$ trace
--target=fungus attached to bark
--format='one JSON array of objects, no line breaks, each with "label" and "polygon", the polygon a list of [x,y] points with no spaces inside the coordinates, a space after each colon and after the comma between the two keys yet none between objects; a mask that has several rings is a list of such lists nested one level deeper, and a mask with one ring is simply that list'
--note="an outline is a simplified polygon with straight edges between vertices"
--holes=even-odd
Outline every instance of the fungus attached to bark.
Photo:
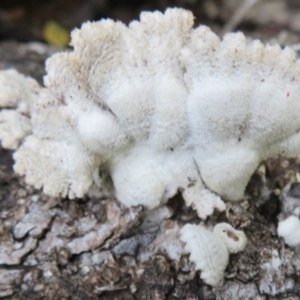
[{"label": "fungus attached to bark", "polygon": [[[149,209],[160,206],[180,190],[187,205],[196,209],[199,217],[204,219],[216,209],[224,211],[225,205],[221,198],[228,200],[240,200],[251,176],[263,159],[280,155],[291,157],[300,153],[300,67],[293,50],[287,47],[283,50],[277,45],[263,45],[259,40],[247,41],[242,33],[229,33],[221,40],[206,26],[193,27],[193,16],[191,12],[181,9],[168,9],[164,14],[157,12],[143,12],[139,21],[130,22],[129,26],[108,19],[97,22],[88,22],[72,32],[71,38],[72,52],[64,52],[53,55],[46,62],[47,74],[44,79],[45,87],[40,87],[33,79],[25,77],[12,70],[0,72],[0,137],[3,147],[14,149],[15,171],[24,176],[27,182],[53,196],[83,197],[89,191],[99,167],[110,175],[114,186],[116,198],[126,206],[142,205]],[[226,236],[232,243],[236,242],[229,231]]]}]

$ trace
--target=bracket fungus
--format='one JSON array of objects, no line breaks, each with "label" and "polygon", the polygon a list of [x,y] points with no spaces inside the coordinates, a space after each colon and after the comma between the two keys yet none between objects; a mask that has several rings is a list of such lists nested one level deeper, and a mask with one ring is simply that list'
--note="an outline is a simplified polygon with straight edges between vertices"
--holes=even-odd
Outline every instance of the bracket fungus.
[{"label": "bracket fungus", "polygon": [[108,19],[97,22],[87,22],[70,34],[73,51],[57,53],[46,61],[47,74],[44,78],[45,87],[39,86],[35,81],[12,70],[0,71],[0,137],[3,147],[14,149],[15,171],[24,176],[27,182],[53,196],[83,197],[90,189],[95,173],[100,167],[110,174],[114,187],[116,198],[126,206],[143,205],[150,210],[165,203],[180,190],[187,205],[197,210],[198,216],[203,219],[212,214],[214,209],[225,210],[225,203],[221,200],[239,200],[243,198],[245,188],[251,176],[262,160],[279,155],[290,157],[300,154],[300,87],[300,64],[291,48],[282,49],[277,45],[263,45],[259,40],[247,41],[242,33],[227,33],[222,40],[206,26],[193,27],[193,16],[191,12],[177,8],[169,9],[163,14],[159,12],[142,12],[139,21],[133,21],[128,26]]},{"label": "bracket fungus", "polygon": [[236,253],[241,251],[244,249],[247,240],[245,234],[241,231],[233,229],[231,225],[226,223],[219,223],[214,228],[212,232],[202,225],[197,225],[185,224],[181,230],[181,240],[186,243],[185,250],[189,253],[191,253],[190,258],[195,264],[195,268],[202,271],[201,274],[201,278],[207,283],[214,286],[220,285],[222,283],[225,269],[228,263],[230,253]]}]

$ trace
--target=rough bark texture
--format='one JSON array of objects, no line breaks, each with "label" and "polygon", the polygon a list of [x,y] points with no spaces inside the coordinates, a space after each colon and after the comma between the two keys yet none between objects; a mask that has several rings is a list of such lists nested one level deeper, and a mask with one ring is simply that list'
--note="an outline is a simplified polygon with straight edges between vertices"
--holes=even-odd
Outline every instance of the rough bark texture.
[{"label": "rough bark texture", "polygon": [[[14,173],[12,167],[12,152],[0,149],[0,298],[15,299],[150,299],[221,299],[279,299],[300,300],[300,249],[290,248],[277,236],[276,229],[279,215],[285,213],[284,204],[292,198],[296,206],[300,208],[300,190],[299,177],[300,157],[288,160],[282,158],[265,161],[252,178],[248,186],[245,200],[239,203],[227,203],[227,209],[225,213],[215,215],[205,223],[226,221],[235,227],[244,230],[248,238],[248,243],[244,251],[230,257],[230,262],[226,270],[225,282],[222,287],[214,288],[204,284],[186,256],[172,260],[166,248],[178,242],[177,227],[187,221],[196,223],[200,222],[195,212],[185,206],[179,196],[170,200],[166,209],[162,210],[159,215],[167,220],[141,225],[144,211],[142,207],[124,208],[113,199],[97,198],[96,195],[79,200],[74,200],[51,198],[25,184],[23,180]],[[44,71],[44,59],[57,50],[42,44],[24,44],[13,42],[1,42],[0,47],[0,69],[14,68],[23,73],[32,76],[41,82]],[[299,41],[293,34],[289,33],[278,42]],[[253,31],[252,35],[268,39],[273,34]],[[55,245],[65,245],[59,252],[55,251]],[[225,10],[217,16],[219,21],[226,14]],[[215,8],[211,6],[206,8],[213,14]],[[96,233],[103,232],[101,240]]]}]

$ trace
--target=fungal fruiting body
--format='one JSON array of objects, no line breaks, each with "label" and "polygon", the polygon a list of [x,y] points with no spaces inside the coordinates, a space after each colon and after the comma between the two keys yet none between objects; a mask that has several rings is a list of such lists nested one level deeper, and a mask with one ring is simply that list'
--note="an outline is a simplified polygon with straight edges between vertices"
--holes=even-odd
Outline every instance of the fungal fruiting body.
[{"label": "fungal fruiting body", "polygon": [[[5,147],[16,148],[19,141],[23,141],[14,154],[16,172],[25,176],[27,182],[55,196],[81,197],[88,192],[93,180],[93,174],[99,166],[108,170],[112,178],[118,200],[128,206],[142,204],[149,208],[157,207],[180,190],[187,204],[196,208],[199,215],[203,218],[212,213],[215,208],[224,209],[224,204],[219,196],[232,200],[241,200],[247,182],[261,160],[278,155],[292,156],[299,153],[300,146],[299,91],[299,62],[295,62],[295,53],[289,48],[281,50],[279,46],[262,45],[259,41],[247,42],[242,33],[227,34],[222,41],[204,25],[193,30],[193,14],[182,9],[169,9],[163,14],[159,12],[141,14],[140,21],[133,21],[128,27],[121,23],[108,20],[87,23],[72,32],[73,52],[54,54],[46,63],[47,74],[44,80],[46,88],[36,87],[32,80],[15,74],[18,84],[8,104],[2,92],[1,107],[15,108],[16,114],[25,118],[26,130],[5,137],[6,128],[10,127],[13,118],[6,116],[8,109],[1,111],[0,136]],[[0,79],[1,92],[5,89],[8,76],[13,77],[12,71],[2,71]],[[29,107],[24,114],[21,108],[25,102]]]},{"label": "fungal fruiting body", "polygon": [[290,216],[284,220],[279,222],[278,227],[278,235],[283,238],[284,238],[286,244],[290,246],[296,246],[300,245],[300,221],[298,217],[293,215],[291,216]]},{"label": "fungal fruiting body", "polygon": [[[44,79],[45,87],[39,86],[35,81],[12,70],[0,71],[0,137],[3,147],[14,149],[15,171],[24,176],[27,182],[53,196],[83,197],[88,192],[99,169],[104,170],[110,175],[113,182],[116,198],[126,206],[143,205],[149,209],[158,207],[180,191],[187,205],[196,209],[199,217],[204,219],[216,209],[225,210],[225,203],[220,199],[235,200],[241,199],[249,179],[262,160],[279,155],[290,157],[300,153],[300,88],[300,67],[293,50],[288,47],[282,50],[278,45],[264,45],[256,40],[248,42],[241,32],[228,34],[221,41],[206,25],[193,29],[193,16],[191,12],[181,9],[168,9],[164,14],[157,12],[142,13],[139,21],[131,22],[128,27],[121,23],[108,20],[87,23],[72,32],[71,41],[74,51],[54,55],[46,61],[47,74]],[[196,264],[203,272],[202,277],[209,283],[217,285],[226,267],[229,253],[242,250],[246,240],[244,236],[223,225],[225,231],[211,233],[201,227],[183,226],[181,237]],[[207,259],[210,249],[219,249],[224,255],[214,274],[207,273]],[[299,220],[293,223],[281,224],[280,234],[290,242],[290,228],[299,227]],[[210,248],[206,248],[199,260],[195,260],[198,247],[203,247],[205,239],[211,239]],[[240,245],[227,243],[232,239]]]},{"label": "fungal fruiting body", "polygon": [[230,224],[224,223],[219,223],[214,227],[213,232],[201,225],[197,225],[185,224],[181,230],[181,240],[186,243],[185,250],[189,253],[191,253],[190,258],[195,264],[195,268],[201,271],[201,278],[207,283],[211,285],[216,286],[221,284],[224,276],[224,272],[229,260],[229,253],[236,253],[243,250],[246,244],[247,239],[242,231],[235,230]]}]

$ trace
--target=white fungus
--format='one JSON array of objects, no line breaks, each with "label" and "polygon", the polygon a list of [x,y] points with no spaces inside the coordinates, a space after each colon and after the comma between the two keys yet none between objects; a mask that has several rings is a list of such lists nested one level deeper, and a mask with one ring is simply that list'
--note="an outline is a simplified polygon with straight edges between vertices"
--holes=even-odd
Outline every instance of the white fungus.
[{"label": "white fungus", "polygon": [[[279,155],[290,157],[300,154],[300,67],[293,50],[287,47],[283,50],[277,45],[263,45],[258,39],[248,43],[242,33],[227,33],[222,40],[206,26],[193,27],[193,15],[189,11],[173,8],[164,12],[143,12],[139,21],[132,21],[129,26],[108,19],[97,22],[87,22],[72,32],[71,41],[74,51],[54,54],[46,63],[47,74],[44,79],[45,87],[40,87],[35,81],[12,70],[0,71],[0,138],[4,148],[16,149],[14,155],[16,172],[25,176],[26,181],[52,196],[84,197],[91,188],[102,190],[101,179],[93,185],[96,173],[100,169],[111,175],[116,198],[127,207],[141,205],[151,210],[160,206],[180,191],[187,205],[194,208],[203,220],[217,209],[221,211],[226,207],[221,198],[228,200],[239,200],[243,198],[245,188],[251,176],[262,160]],[[228,261],[228,254],[243,250],[246,240],[244,234],[223,223],[216,226],[213,233],[201,226],[185,225],[182,230],[182,237],[197,268],[202,270],[202,278],[208,283],[215,285],[221,280]],[[287,220],[279,224],[279,235],[284,237],[288,245],[296,240],[291,230],[300,226],[294,219],[291,223]],[[207,260],[215,253],[221,258],[212,261],[212,265],[208,268]]]},{"label": "white fungus", "polygon": [[[54,54],[46,63],[47,74],[44,81],[47,88],[39,88],[36,82],[13,71],[2,71],[0,77],[1,96],[12,93],[11,101],[0,101],[2,107],[21,111],[27,122],[23,132],[10,130],[10,142],[3,132],[15,124],[3,109],[0,114],[0,135],[4,147],[15,149],[23,137],[24,140],[14,154],[16,172],[25,176],[27,182],[54,196],[82,197],[87,194],[93,182],[93,173],[100,167],[107,170],[112,177],[117,199],[127,206],[141,204],[151,209],[164,203],[180,190],[187,204],[193,206],[202,219],[211,214],[214,209],[224,210],[225,206],[220,197],[231,200],[241,200],[248,180],[263,159],[278,155],[293,156],[299,153],[300,144],[299,95],[299,63],[295,61],[295,53],[289,48],[281,50],[279,46],[264,45],[257,40],[248,43],[242,33],[227,34],[222,41],[206,25],[193,29],[193,16],[191,12],[181,9],[168,9],[165,14],[144,12],[139,21],[131,22],[128,27],[121,23],[108,20],[87,23],[72,32],[73,52]],[[21,117],[18,122],[24,122]]]},{"label": "white fungus", "polygon": [[229,253],[236,253],[244,249],[247,240],[245,234],[241,231],[235,230],[230,224],[224,223],[220,223],[215,226],[213,232],[201,225],[196,225],[186,224],[181,230],[181,240],[186,243],[185,249],[190,255],[190,260],[194,262],[196,270],[201,270],[201,278],[207,283],[214,286],[222,284],[224,273],[229,260]]},{"label": "white fungus", "polygon": [[294,216],[290,216],[283,221],[279,222],[278,227],[278,235],[283,238],[286,244],[290,246],[295,246],[300,245],[300,221],[298,217]]}]

